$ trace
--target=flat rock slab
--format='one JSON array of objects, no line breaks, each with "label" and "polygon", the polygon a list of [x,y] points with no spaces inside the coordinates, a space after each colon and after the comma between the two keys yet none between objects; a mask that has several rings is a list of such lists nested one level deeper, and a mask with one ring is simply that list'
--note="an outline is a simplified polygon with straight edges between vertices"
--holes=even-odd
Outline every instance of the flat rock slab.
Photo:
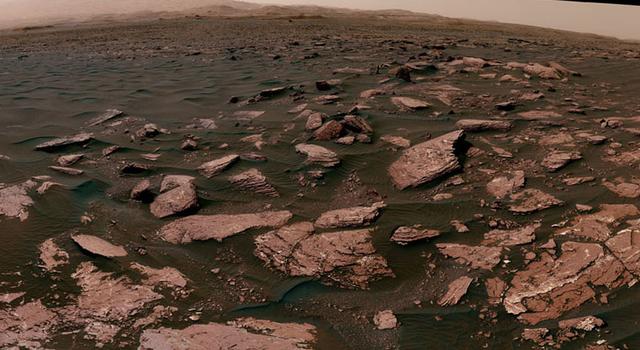
[{"label": "flat rock slab", "polygon": [[542,226],[539,224],[532,224],[520,228],[508,230],[492,230],[484,234],[484,238],[483,245],[509,246],[513,246],[527,244],[533,242],[535,239],[535,231]]},{"label": "flat rock slab", "polygon": [[525,186],[525,173],[521,169],[516,171],[512,171],[502,176],[497,177],[493,179],[486,185],[486,189],[488,193],[499,199],[505,198],[515,192],[521,188]]},{"label": "flat rock slab", "polygon": [[388,170],[390,176],[395,186],[399,189],[405,189],[409,187],[415,187],[434,180],[460,169],[461,165],[456,154],[457,148],[460,142],[464,141],[464,131],[457,130],[428,141],[418,144],[404,151],[399,159],[392,163]]},{"label": "flat rock slab", "polygon": [[308,324],[281,323],[258,320],[262,323],[254,326],[255,320],[250,323],[240,320],[226,324],[213,323],[192,325],[183,329],[172,329],[168,328],[148,329],[141,334],[139,350],[164,350],[168,349],[181,350],[226,350],[230,349],[239,350],[298,350],[302,348],[310,348],[315,341],[316,328]]},{"label": "flat rock slab", "polygon": [[406,97],[392,97],[391,102],[399,108],[403,109],[416,110],[426,109],[432,106],[428,103],[418,99]]},{"label": "flat rock slab", "polygon": [[449,306],[458,304],[461,298],[466,294],[469,287],[473,279],[467,276],[463,276],[453,281],[448,285],[447,292],[442,296],[438,302],[438,305],[443,306]]},{"label": "flat rock slab", "polygon": [[509,131],[512,127],[512,123],[509,121],[498,120],[468,119],[462,119],[456,122],[456,127],[463,130],[467,132],[497,131]]},{"label": "flat rock slab", "polygon": [[20,221],[25,221],[29,215],[28,208],[34,204],[33,200],[28,195],[27,191],[32,189],[38,184],[33,181],[29,180],[23,183],[2,188],[0,188],[0,216],[6,216],[20,219]]},{"label": "flat rock slab", "polygon": [[126,256],[127,254],[126,250],[121,246],[114,245],[98,237],[90,235],[76,235],[71,237],[73,241],[79,245],[83,249],[93,254],[98,255],[109,258]]},{"label": "flat rock slab", "polygon": [[505,295],[503,303],[507,312],[518,315],[521,321],[531,324],[535,324],[545,320],[556,318],[569,311],[596,297],[596,292],[593,287],[604,286],[610,290],[624,285],[630,282],[632,278],[620,261],[614,257],[606,253],[601,245],[596,243],[581,243],[568,241],[561,245],[561,255],[557,258],[545,252],[541,254],[540,259],[531,263],[522,270],[515,274]]},{"label": "flat rock slab", "polygon": [[214,239],[220,242],[226,238],[243,232],[250,229],[269,227],[279,227],[284,225],[292,218],[293,214],[288,211],[268,211],[259,213],[238,214],[198,215],[194,215],[176,220],[162,227],[159,233],[161,238],[171,243],[178,244],[182,244],[189,243],[193,241]]},{"label": "flat rock slab", "polygon": [[528,214],[564,204],[565,203],[551,195],[536,189],[526,189],[510,195],[512,204],[508,206],[509,211],[518,214]]},{"label": "flat rock slab", "polygon": [[595,241],[603,242],[610,238],[612,233],[612,228],[618,226],[624,218],[625,219],[640,216],[640,211],[635,205],[629,204],[602,204],[597,212],[590,214],[579,215],[570,221],[569,226],[559,229],[556,234],[560,236],[572,236]]},{"label": "flat rock slab", "polygon": [[474,269],[481,269],[492,270],[495,266],[499,264],[501,259],[502,247],[472,246],[453,243],[440,243],[435,245],[443,255],[454,259],[458,263],[469,266]]},{"label": "flat rock slab", "polygon": [[378,218],[382,211],[380,210],[387,206],[382,202],[377,202],[370,206],[363,206],[333,210],[323,213],[315,222],[315,227],[320,228],[339,228],[363,226],[369,225]]},{"label": "flat rock slab", "polygon": [[258,236],[255,241],[256,245],[255,255],[262,260],[269,266],[290,276],[307,276],[319,279],[326,284],[336,284],[341,287],[366,289],[369,282],[393,275],[384,257],[378,255],[371,241],[370,231],[366,229],[336,232],[315,233],[313,224],[309,222],[301,222]]},{"label": "flat rock slab", "polygon": [[221,158],[204,163],[198,167],[198,169],[202,175],[208,178],[211,178],[219,174],[236,162],[240,157],[238,154],[232,154]]},{"label": "flat rock slab", "polygon": [[545,157],[541,163],[541,165],[549,171],[554,172],[559,170],[567,165],[572,162],[576,160],[582,159],[581,153],[576,151],[565,152],[561,151],[553,151]]},{"label": "flat rock slab", "polygon": [[153,286],[162,285],[177,288],[185,288],[188,282],[187,278],[182,273],[176,269],[171,267],[165,267],[160,269],[152,268],[135,262],[131,264],[131,268],[139,272],[145,276],[144,284]]},{"label": "flat rock slab", "polygon": [[67,146],[74,145],[84,144],[88,142],[93,139],[93,133],[81,133],[76,135],[67,137],[58,138],[39,144],[35,148],[36,150],[45,151],[53,151]]},{"label": "flat rock slab", "polygon": [[338,154],[324,147],[316,145],[310,144],[299,144],[295,146],[296,152],[307,156],[306,162],[312,164],[316,164],[320,165],[324,167],[333,167],[341,163]]},{"label": "flat rock slab", "polygon": [[45,270],[50,272],[61,266],[66,265],[69,261],[69,254],[65,251],[60,248],[52,239],[46,239],[39,247],[39,258],[42,263],[40,266]]}]

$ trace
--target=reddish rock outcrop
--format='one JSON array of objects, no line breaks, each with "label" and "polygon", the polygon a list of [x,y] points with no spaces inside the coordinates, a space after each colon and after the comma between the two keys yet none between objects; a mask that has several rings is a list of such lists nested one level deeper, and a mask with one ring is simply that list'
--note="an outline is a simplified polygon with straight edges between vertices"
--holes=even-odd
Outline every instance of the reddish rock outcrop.
[{"label": "reddish rock outcrop", "polygon": [[453,258],[460,264],[467,265],[474,269],[482,269],[491,270],[499,263],[502,251],[501,247],[472,246],[453,243],[440,243],[435,245],[439,249],[440,253],[448,257]]},{"label": "reddish rock outcrop", "polygon": [[150,329],[145,330],[140,337],[140,350],[163,350],[167,349],[196,350],[253,350],[257,349],[266,350],[297,350],[311,347],[315,341],[315,327],[309,324],[279,323],[270,321],[250,319],[241,319],[225,325],[217,323],[202,324],[192,325],[183,329],[172,329],[168,328]]},{"label": "reddish rock outcrop", "polygon": [[512,123],[509,121],[500,120],[466,119],[462,119],[456,122],[456,127],[463,130],[467,132],[496,131],[509,131],[512,127]]},{"label": "reddish rock outcrop", "polygon": [[342,287],[351,288],[367,288],[369,282],[393,275],[384,257],[378,255],[371,241],[370,230],[365,230],[319,233],[314,233],[314,224],[307,222],[301,222],[258,236],[255,241],[256,245],[255,255],[262,260],[269,266],[291,276],[308,276],[316,278],[327,284],[336,284]]}]

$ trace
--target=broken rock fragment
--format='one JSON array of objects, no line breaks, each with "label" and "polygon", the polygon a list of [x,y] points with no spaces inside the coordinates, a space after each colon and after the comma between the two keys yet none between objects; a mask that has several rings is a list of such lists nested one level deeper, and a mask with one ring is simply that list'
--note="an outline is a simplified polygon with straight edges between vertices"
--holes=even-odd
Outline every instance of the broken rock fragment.
[{"label": "broken rock fragment", "polygon": [[445,306],[456,305],[460,300],[466,293],[473,279],[467,276],[463,276],[451,282],[448,286],[447,292],[442,296],[438,302],[439,306]]},{"label": "broken rock fragment", "polygon": [[553,151],[545,157],[541,163],[542,166],[551,172],[557,171],[567,165],[571,162],[577,160],[582,159],[580,152],[574,151],[567,152],[559,151]]},{"label": "broken rock fragment", "polygon": [[395,315],[392,310],[384,310],[379,312],[374,316],[373,321],[378,330],[384,330],[393,329],[398,326],[398,321]]},{"label": "broken rock fragment", "polygon": [[520,228],[509,230],[492,230],[484,234],[484,239],[483,244],[487,245],[508,246],[513,246],[527,244],[533,242],[535,239],[535,232],[542,224],[532,224]]},{"label": "broken rock fragment", "polygon": [[335,120],[330,120],[315,130],[313,135],[315,140],[321,141],[325,141],[335,139],[339,137],[343,130],[342,124]]},{"label": "broken rock fragment", "polygon": [[284,225],[293,216],[291,212],[287,211],[266,211],[266,212],[243,214],[192,215],[184,218],[178,219],[164,226],[160,230],[160,237],[168,242],[176,244],[184,244],[199,240],[208,240],[213,239],[220,241],[226,238],[243,232],[250,229],[269,227],[279,227]]},{"label": "broken rock fragment", "polygon": [[219,174],[229,167],[241,157],[236,154],[232,154],[221,158],[204,163],[197,168],[202,174],[204,177],[211,178]]},{"label": "broken rock fragment", "polygon": [[336,284],[341,287],[366,289],[369,282],[393,275],[384,257],[378,255],[371,241],[370,231],[366,229],[338,232],[314,233],[314,225],[309,222],[301,222],[258,236],[255,241],[256,245],[255,255],[269,266],[291,276],[307,276],[316,278],[327,284]]},{"label": "broken rock fragment", "polygon": [[79,145],[84,144],[88,142],[93,139],[93,134],[89,133],[81,133],[76,135],[67,137],[58,138],[39,144],[35,148],[36,150],[45,151],[53,151],[67,146],[74,145]]},{"label": "broken rock fragment", "polygon": [[296,152],[300,153],[307,156],[307,162],[312,164],[316,164],[320,165],[324,167],[332,167],[338,165],[340,161],[338,154],[324,147],[316,145],[308,144],[299,144],[295,146]]},{"label": "broken rock fragment", "polygon": [[548,194],[537,189],[526,189],[510,195],[512,203],[508,208],[511,212],[519,214],[529,214],[538,211],[544,210],[556,206],[564,205],[564,202]]},{"label": "broken rock fragment", "polygon": [[416,145],[404,151],[398,160],[391,164],[388,171],[395,186],[399,189],[405,189],[409,187],[415,187],[434,180],[460,169],[461,165],[456,153],[460,144],[464,139],[464,131],[458,130]]},{"label": "broken rock fragment", "polygon": [[489,193],[495,197],[499,199],[503,198],[513,193],[525,185],[525,173],[521,170],[516,170],[518,171],[513,171],[503,176],[500,176],[493,179],[487,184],[486,188]]},{"label": "broken rock fragment", "polygon": [[370,206],[363,206],[348,208],[334,210],[323,213],[315,222],[315,226],[319,228],[338,228],[364,226],[369,225],[378,218],[381,212],[381,209],[386,206],[383,202],[377,202]]},{"label": "broken rock fragment", "polygon": [[131,268],[139,272],[146,277],[144,281],[145,284],[150,286],[163,285],[176,288],[185,288],[188,282],[185,276],[181,272],[174,268],[170,267],[166,267],[159,269],[152,268],[135,262],[131,264]]}]

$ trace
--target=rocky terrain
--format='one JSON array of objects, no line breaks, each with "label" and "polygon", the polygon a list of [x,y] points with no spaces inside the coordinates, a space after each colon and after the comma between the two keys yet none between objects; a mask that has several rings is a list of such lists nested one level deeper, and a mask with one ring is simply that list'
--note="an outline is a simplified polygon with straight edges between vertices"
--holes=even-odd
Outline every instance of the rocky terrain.
[{"label": "rocky terrain", "polygon": [[319,14],[310,11],[288,16],[261,13],[249,18],[193,16],[140,22],[3,32],[0,36],[0,226],[0,348],[63,349],[95,348],[170,349],[634,349],[640,347],[638,279],[640,275],[640,180],[635,172],[640,165],[640,45],[606,38],[525,27],[457,20],[403,13]]}]

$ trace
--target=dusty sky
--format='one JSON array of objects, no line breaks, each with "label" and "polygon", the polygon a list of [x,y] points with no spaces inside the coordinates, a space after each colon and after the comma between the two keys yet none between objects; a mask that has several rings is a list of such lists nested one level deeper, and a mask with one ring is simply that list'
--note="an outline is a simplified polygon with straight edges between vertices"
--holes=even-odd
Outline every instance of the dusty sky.
[{"label": "dusty sky", "polygon": [[[454,17],[497,21],[532,25],[614,36],[622,38],[640,40],[640,6],[631,6],[579,3],[551,0],[247,0],[251,2],[266,4],[298,4],[367,9],[403,9]],[[144,10],[174,10],[205,4],[212,4],[223,0],[0,0],[0,27],[6,27],[12,22],[40,17],[64,14],[78,16],[119,12],[120,13]]]},{"label": "dusty sky", "polygon": [[396,8],[443,15],[449,17],[457,17],[525,24],[584,32],[588,32],[633,39],[640,39],[640,6],[630,6],[580,3],[550,0],[390,0],[253,0],[258,3],[299,4],[356,8],[369,9],[381,9]]}]

